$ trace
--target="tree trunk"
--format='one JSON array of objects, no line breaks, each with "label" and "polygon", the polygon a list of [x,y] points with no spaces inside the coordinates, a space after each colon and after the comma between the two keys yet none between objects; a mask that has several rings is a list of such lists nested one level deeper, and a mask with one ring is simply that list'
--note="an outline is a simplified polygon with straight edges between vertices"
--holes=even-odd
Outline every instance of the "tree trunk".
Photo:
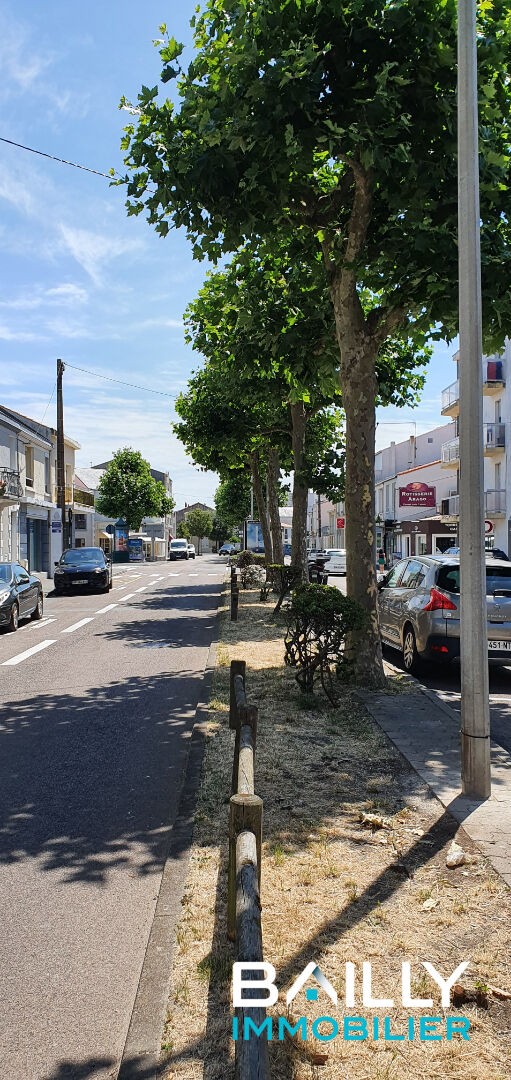
[{"label": "tree trunk", "polygon": [[345,538],[347,557],[347,594],[359,602],[367,613],[368,621],[364,629],[352,635],[349,643],[355,679],[365,685],[378,688],[385,685],[378,620],[376,573],[376,539],[374,521],[375,404],[377,393],[377,386],[375,366],[377,345],[369,335],[361,313],[353,305],[350,312],[349,298],[342,297],[339,278],[331,281],[337,335],[341,354],[340,377],[346,423]]},{"label": "tree trunk", "polygon": [[280,463],[278,452],[274,449],[270,449],[268,456],[268,471],[267,475],[268,483],[268,499],[270,522],[273,546],[273,561],[278,564],[283,564],[284,560],[282,533],[279,510],[279,497]]},{"label": "tree trunk", "polygon": [[273,555],[271,535],[268,515],[265,503],[261,478],[258,453],[254,451],[251,456],[251,464],[253,489],[258,509],[259,519],[261,526],[266,559],[268,563],[273,563]]},{"label": "tree trunk", "polygon": [[307,578],[306,531],[308,487],[303,485],[302,475],[304,460],[306,421],[305,409],[303,401],[290,405],[292,425],[293,470],[294,472],[292,502],[293,511],[292,518],[292,544],[291,561],[292,565],[300,569],[305,582]]}]

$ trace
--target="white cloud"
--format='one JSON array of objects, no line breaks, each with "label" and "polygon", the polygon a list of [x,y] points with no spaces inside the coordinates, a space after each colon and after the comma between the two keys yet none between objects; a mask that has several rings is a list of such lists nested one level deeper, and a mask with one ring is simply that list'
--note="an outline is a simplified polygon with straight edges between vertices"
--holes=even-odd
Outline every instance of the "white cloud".
[{"label": "white cloud", "polygon": [[67,250],[85,271],[97,286],[101,285],[103,281],[102,273],[105,265],[117,258],[140,249],[142,245],[140,241],[98,233],[85,229],[75,228],[65,225],[60,225],[60,232]]}]

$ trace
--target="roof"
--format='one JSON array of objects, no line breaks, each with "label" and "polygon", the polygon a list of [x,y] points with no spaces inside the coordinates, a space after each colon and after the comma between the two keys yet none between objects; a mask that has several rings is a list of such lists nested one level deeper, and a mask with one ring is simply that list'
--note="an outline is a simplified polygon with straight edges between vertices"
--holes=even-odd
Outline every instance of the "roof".
[{"label": "roof", "polygon": [[7,418],[16,426],[23,428],[45,442],[51,447],[51,429],[45,425],[38,422],[3,405],[0,408]]},{"label": "roof", "polygon": [[97,490],[100,481],[105,471],[97,468],[90,468],[77,466],[75,469],[75,475],[87,489],[93,491]]}]

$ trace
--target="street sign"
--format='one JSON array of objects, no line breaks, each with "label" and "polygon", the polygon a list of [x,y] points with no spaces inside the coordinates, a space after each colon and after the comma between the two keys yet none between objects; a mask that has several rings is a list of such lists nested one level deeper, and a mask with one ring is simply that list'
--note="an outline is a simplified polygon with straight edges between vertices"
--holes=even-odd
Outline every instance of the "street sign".
[{"label": "street sign", "polygon": [[489,535],[494,532],[494,527],[493,522],[487,519],[485,519],[484,526],[485,535]]},{"label": "street sign", "polygon": [[344,529],[345,527],[345,518],[343,517],[337,517],[336,521],[337,523],[336,525],[337,529]]}]

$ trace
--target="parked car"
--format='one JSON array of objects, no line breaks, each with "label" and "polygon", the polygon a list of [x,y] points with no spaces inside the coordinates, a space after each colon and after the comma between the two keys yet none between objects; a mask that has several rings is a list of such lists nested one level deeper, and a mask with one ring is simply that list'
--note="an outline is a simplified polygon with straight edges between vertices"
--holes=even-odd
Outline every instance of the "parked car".
[{"label": "parked car", "polygon": [[328,576],[333,575],[346,575],[346,549],[327,549],[324,554],[326,560],[324,564],[324,571]]},{"label": "parked car", "polygon": [[229,542],[224,542],[220,547],[218,551],[218,555],[229,555],[233,554],[236,550],[236,545]]},{"label": "parked car", "polygon": [[41,619],[43,614],[43,592],[41,583],[37,577],[28,573],[25,568],[15,562],[0,562],[0,627],[7,628],[14,633],[18,628],[19,619],[30,617],[35,620]]},{"label": "parked car", "polygon": [[[380,630],[382,641],[402,653],[405,670],[412,672],[418,668],[422,659],[446,663],[460,656],[460,559],[454,556],[436,555],[407,558],[396,564],[378,585]],[[511,665],[511,562],[488,557],[486,561],[486,572],[488,659]]]},{"label": "parked car", "polygon": [[168,552],[168,557],[170,561],[175,561],[178,559],[189,559],[188,544],[188,540],[180,538],[178,539],[174,539],[170,542]]},{"label": "parked car", "polygon": [[188,557],[195,560],[196,554],[195,546],[191,543],[188,543],[187,547],[188,549]]},{"label": "parked car", "polygon": [[103,592],[108,592],[112,587],[112,567],[111,562],[100,547],[79,547],[81,548],[65,549],[59,561],[55,563],[54,580],[54,589],[57,594],[76,588],[92,588],[99,589]]}]

